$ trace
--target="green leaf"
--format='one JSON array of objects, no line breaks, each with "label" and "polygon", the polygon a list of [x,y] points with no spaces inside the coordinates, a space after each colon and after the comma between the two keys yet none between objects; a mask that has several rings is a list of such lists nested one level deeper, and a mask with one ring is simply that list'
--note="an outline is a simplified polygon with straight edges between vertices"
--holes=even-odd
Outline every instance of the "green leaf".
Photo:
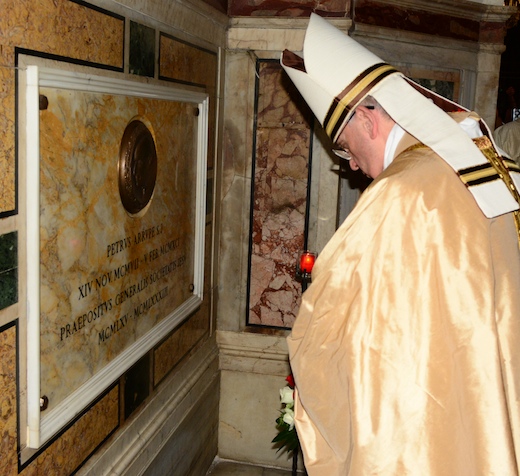
[{"label": "green leaf", "polygon": [[281,429],[281,425],[278,426],[279,430],[278,435],[273,438],[272,443],[275,443],[275,447],[277,447],[278,451],[284,450],[291,453],[299,447],[299,442],[297,434],[295,428],[289,430],[290,426],[284,423],[285,427]]}]

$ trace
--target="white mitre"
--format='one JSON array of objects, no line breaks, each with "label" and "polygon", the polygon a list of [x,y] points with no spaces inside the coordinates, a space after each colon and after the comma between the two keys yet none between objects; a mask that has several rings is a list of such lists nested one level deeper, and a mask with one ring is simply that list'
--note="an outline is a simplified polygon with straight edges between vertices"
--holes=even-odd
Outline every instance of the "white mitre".
[{"label": "white mitre", "polygon": [[[464,171],[490,168],[488,160],[473,141],[446,112],[467,111],[467,109],[432,92],[415,83],[350,37],[333,26],[318,15],[313,13],[308,24],[303,47],[303,58],[287,50],[282,53],[281,64],[304,98],[330,138],[335,142],[357,106],[368,94],[376,99],[396,123],[421,142],[432,149],[440,156],[459,174]],[[519,209],[519,205],[504,182],[495,174],[488,173],[488,178],[468,187],[486,217],[493,217]],[[510,170],[510,176],[520,190],[520,175],[518,171]],[[488,127],[481,119],[480,127],[495,146]]]}]

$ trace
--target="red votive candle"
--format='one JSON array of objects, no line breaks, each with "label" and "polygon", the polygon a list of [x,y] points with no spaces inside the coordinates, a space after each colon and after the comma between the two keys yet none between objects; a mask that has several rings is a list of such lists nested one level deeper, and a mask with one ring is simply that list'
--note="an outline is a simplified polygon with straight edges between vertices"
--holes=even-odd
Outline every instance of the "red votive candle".
[{"label": "red votive candle", "polygon": [[308,252],[303,252],[300,258],[300,267],[301,271],[305,273],[310,274],[314,265],[315,261],[316,258],[314,253]]}]

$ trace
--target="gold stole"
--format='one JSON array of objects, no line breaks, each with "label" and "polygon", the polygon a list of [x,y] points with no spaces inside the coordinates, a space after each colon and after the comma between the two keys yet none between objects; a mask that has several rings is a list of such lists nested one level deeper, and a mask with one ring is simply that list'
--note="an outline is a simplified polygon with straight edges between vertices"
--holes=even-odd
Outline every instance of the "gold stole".
[{"label": "gold stole", "polygon": [[[496,173],[506,185],[516,202],[520,204],[520,194],[510,174],[510,170],[514,170],[520,173],[520,167],[512,160],[499,155],[487,136],[483,136],[473,140],[492,166]],[[520,247],[520,210],[515,210],[513,214],[516,226],[519,243]]]},{"label": "gold stole", "polygon": [[[516,162],[509,158],[500,156],[487,136],[484,136],[473,139],[473,141],[488,161],[488,163],[463,169],[457,172],[462,182],[469,188],[485,182],[496,180],[502,180],[506,185],[516,202],[520,205],[520,194],[510,174],[510,171],[520,172],[520,167]],[[520,210],[515,210],[513,214],[517,231],[519,246],[520,248]],[[423,144],[418,143],[407,148],[404,152],[419,148],[428,147]]]}]

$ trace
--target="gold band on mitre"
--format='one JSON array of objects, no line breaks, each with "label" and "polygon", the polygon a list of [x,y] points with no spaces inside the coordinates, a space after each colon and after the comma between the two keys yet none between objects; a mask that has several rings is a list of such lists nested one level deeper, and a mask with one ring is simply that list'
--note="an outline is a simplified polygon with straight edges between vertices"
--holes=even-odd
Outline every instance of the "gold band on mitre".
[{"label": "gold band on mitre", "polygon": [[400,72],[387,63],[379,63],[372,66],[357,76],[339,95],[335,97],[323,122],[323,126],[327,134],[334,142],[348,118],[350,113],[366,95],[367,96],[374,86],[382,80],[391,74],[399,73]]}]

